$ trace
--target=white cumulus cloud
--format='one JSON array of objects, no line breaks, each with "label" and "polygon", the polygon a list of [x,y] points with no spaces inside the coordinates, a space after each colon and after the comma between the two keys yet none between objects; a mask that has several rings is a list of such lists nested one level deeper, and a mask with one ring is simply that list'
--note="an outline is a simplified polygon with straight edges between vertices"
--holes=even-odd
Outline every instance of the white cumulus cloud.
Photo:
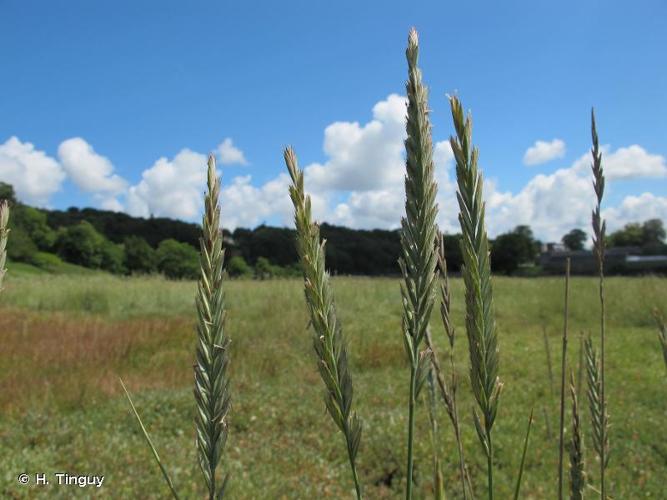
[{"label": "white cumulus cloud", "polygon": [[238,164],[243,165],[247,165],[248,163],[242,150],[234,146],[231,138],[225,138],[221,144],[217,148],[218,157],[221,164],[226,165]]},{"label": "white cumulus cloud", "polygon": [[603,149],[603,167],[605,172],[605,176],[609,179],[626,179],[644,177],[667,177],[667,163],[665,157],[655,154],[650,154],[640,146],[636,145],[630,145],[632,146],[619,148],[615,151],[610,153],[608,147]]},{"label": "white cumulus cloud", "polygon": [[309,188],[318,191],[370,191],[387,187],[401,181],[403,174],[403,140],[405,132],[406,99],[396,94],[392,94],[384,100],[377,103],[373,109],[373,119],[364,125],[354,122],[336,122],[325,128],[324,135],[324,151],[328,158],[324,164],[314,163],[304,169]]},{"label": "white cumulus cloud", "polygon": [[667,222],[667,197],[661,197],[649,192],[645,192],[637,196],[631,195],[624,198],[619,206],[605,209],[602,214],[611,230],[619,229],[630,222],[640,222],[656,218]]},{"label": "white cumulus cloud", "polygon": [[[224,227],[232,229],[239,227],[254,227],[268,220],[268,218],[278,216],[283,225],[291,225],[293,217],[293,208],[288,192],[290,180],[287,174],[282,173],[275,178],[258,187],[251,184],[251,176],[237,176],[223,186],[220,196],[222,217]],[[316,216],[322,216],[325,203],[318,195],[312,195],[313,209]]]},{"label": "white cumulus cloud", "polygon": [[46,206],[51,196],[59,190],[66,176],[61,166],[56,160],[45,153],[36,149],[31,143],[21,141],[16,137],[11,137],[4,144],[0,144],[0,181],[13,185],[19,200],[32,205]]},{"label": "white cumulus cloud", "polygon": [[203,204],[203,194],[205,190],[206,170],[207,159],[205,155],[184,148],[171,160],[163,157],[159,159],[148,169],[143,172],[141,181],[137,184],[130,187],[126,197],[127,205],[127,211],[132,215],[146,217],[150,215],[177,218],[194,221],[201,216]]},{"label": "white cumulus cloud", "polygon": [[564,141],[560,139],[554,139],[550,141],[537,140],[534,145],[528,148],[524,154],[523,161],[525,165],[532,166],[545,163],[557,158],[562,158],[565,154],[566,149]]},{"label": "white cumulus cloud", "polygon": [[83,191],[91,193],[102,209],[120,211],[124,208],[116,196],[125,192],[128,184],[126,180],[114,173],[114,166],[109,159],[95,152],[92,146],[82,138],[76,137],[62,141],[58,149],[58,155],[61,163],[69,178]]}]

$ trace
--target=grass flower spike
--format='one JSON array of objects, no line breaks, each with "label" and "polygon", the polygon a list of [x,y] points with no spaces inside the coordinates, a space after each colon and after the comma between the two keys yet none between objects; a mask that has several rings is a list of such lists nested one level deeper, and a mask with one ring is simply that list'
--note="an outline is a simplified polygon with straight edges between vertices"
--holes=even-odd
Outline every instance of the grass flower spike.
[{"label": "grass flower spike", "polygon": [[310,197],[305,194],[303,173],[298,167],[296,155],[290,147],[284,151],[284,157],[292,182],[289,190],[295,211],[295,222],[297,234],[297,249],[302,267],[305,286],[305,296],[310,314],[310,320],[313,327],[313,344],[318,360],[318,368],[326,389],[325,396],[325,403],[329,414],[344,436],[357,497],[362,498],[362,492],[356,468],[356,458],[360,443],[362,428],[360,419],[352,411],[353,389],[351,376],[349,371],[347,349],[340,323],[337,319],[333,293],[328,274],[325,269],[325,241],[320,241],[319,226],[311,221],[311,206]]},{"label": "grass flower spike", "polygon": [[222,232],[220,226],[220,208],[218,202],[220,186],[216,173],[215,158],[211,155],[208,160],[208,172],[207,179],[208,191],[205,198],[205,212],[203,218],[203,234],[200,240],[200,277],[197,289],[196,302],[198,318],[194,392],[197,405],[196,420],[197,442],[199,461],[208,489],[208,499],[223,498],[228,478],[219,479],[217,472],[222,456],[228,433],[227,417],[230,407],[229,379],[227,374],[229,363],[229,339],[225,333],[225,306],[222,282],[223,273],[224,251],[222,247]]},{"label": "grass flower spike", "polygon": [[575,387],[574,377],[571,371],[570,376],[570,386],[569,386],[572,403],[572,434],[569,451],[570,461],[570,498],[573,500],[583,500],[586,483],[586,478],[584,458],[584,448],[582,431],[578,408],[577,391]]},{"label": "grass flower spike", "polygon": [[591,111],[592,153],[593,161],[591,165],[594,179],[593,183],[597,202],[592,214],[593,240],[593,249],[597,261],[599,274],[600,324],[599,394],[598,408],[599,412],[598,418],[600,427],[595,431],[600,434],[595,438],[600,447],[596,447],[600,460],[600,495],[602,500],[606,500],[605,470],[608,463],[608,438],[607,433],[608,427],[607,406],[605,390],[605,305],[604,274],[606,224],[601,215],[601,206],[605,185],[605,178],[602,166],[602,155],[600,151],[594,111]]},{"label": "grass flower spike", "polygon": [[6,273],[5,265],[7,253],[6,248],[9,231],[8,227],[9,213],[9,204],[5,199],[0,202],[0,292],[2,288],[3,279]]},{"label": "grass flower spike", "polygon": [[473,410],[474,421],[478,436],[487,457],[488,498],[493,499],[493,457],[492,430],[496,417],[499,397],[502,387],[498,377],[498,356],[497,337],[492,294],[489,247],[484,220],[484,204],[482,198],[482,177],[478,170],[478,149],[472,146],[472,123],[470,117],[464,118],[463,107],[456,96],[449,98],[457,136],[450,139],[456,163],[458,189],[457,196],[460,210],[459,219],[462,232],[461,248],[463,259],[462,273],[465,286],[466,312],[466,326],[470,355],[470,377],[472,389],[481,414]]},{"label": "grass flower spike", "polygon": [[421,72],[417,66],[418,58],[418,33],[413,29],[409,33],[406,54],[409,72],[408,80],[406,85],[408,100],[406,129],[408,137],[405,141],[407,173],[405,179],[406,215],[401,222],[401,257],[399,261],[404,281],[401,287],[403,310],[402,326],[404,343],[410,366],[409,411],[406,480],[406,499],[412,498],[413,454],[416,402],[419,392],[430,369],[431,353],[429,349],[420,352],[420,347],[426,335],[430,316],[434,304],[437,285],[436,221],[437,211],[436,198],[437,186],[434,180],[434,166],[432,156],[431,128],[428,116],[427,91],[422,82]]},{"label": "grass flower spike", "polygon": [[[608,418],[602,405],[601,392],[602,385],[601,380],[600,363],[600,359],[592,343],[592,339],[588,337],[585,342],[585,349],[588,392],[587,390],[592,427],[592,439],[594,448],[599,457],[607,456],[604,452],[608,447],[608,437],[606,432],[608,425]],[[602,467],[606,468],[607,463],[602,461]]]}]

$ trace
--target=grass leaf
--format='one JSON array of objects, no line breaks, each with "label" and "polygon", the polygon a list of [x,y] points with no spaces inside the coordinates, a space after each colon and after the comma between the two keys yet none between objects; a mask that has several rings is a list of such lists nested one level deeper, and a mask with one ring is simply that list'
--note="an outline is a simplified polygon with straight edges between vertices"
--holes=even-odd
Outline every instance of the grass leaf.
[{"label": "grass leaf", "polygon": [[127,389],[121,378],[119,378],[122,387],[136,419],[139,425],[143,435],[150,448],[153,455],[157,463],[168,486],[173,497],[178,500],[178,495],[161,459],[139,415]]}]

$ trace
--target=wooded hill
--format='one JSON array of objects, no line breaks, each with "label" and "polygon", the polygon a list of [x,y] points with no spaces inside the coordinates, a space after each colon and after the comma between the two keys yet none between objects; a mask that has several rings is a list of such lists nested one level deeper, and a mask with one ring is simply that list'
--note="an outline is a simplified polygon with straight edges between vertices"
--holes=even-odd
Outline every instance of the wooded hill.
[{"label": "wooded hill", "polygon": [[[13,208],[10,220],[11,235],[7,253],[11,260],[29,263],[48,270],[63,261],[94,269],[102,269],[119,274],[159,272],[174,278],[196,278],[198,271],[198,244],[202,228],[197,224],[162,217],[140,218],[121,213],[90,208],[59,210],[38,209],[18,202],[11,186],[0,182],[0,199],[8,199]],[[399,275],[400,235],[398,230],[359,230],[323,223],[320,234],[326,239],[326,262],[331,274],[374,275]],[[261,225],[253,229],[238,228],[233,231],[223,230],[226,252],[226,266],[230,275],[254,275],[258,277],[299,275],[293,229]],[[509,274],[539,274],[542,270],[535,264],[542,244],[534,238],[530,227],[522,225],[491,240],[492,252],[491,261],[494,272]],[[628,224],[608,237],[608,246],[636,246],[645,254],[667,254],[663,222],[657,218],[641,223]],[[457,273],[462,263],[458,235],[444,235],[444,241],[449,271]],[[573,229],[561,239],[570,250],[582,250],[589,236],[581,229]]]}]

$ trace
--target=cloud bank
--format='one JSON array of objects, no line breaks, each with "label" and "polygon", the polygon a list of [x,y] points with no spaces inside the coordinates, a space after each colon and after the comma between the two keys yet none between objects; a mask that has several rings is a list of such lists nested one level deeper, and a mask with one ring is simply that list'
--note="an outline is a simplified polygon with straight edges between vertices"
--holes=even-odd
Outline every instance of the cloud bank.
[{"label": "cloud bank", "polygon": [[[198,222],[202,212],[202,196],[205,190],[206,154],[185,148],[171,158],[161,157],[145,169],[135,185],[116,174],[111,160],[99,154],[82,137],[71,138],[59,145],[58,160],[13,137],[0,146],[0,180],[12,183],[22,201],[45,207],[67,177],[102,208],[121,210],[136,216],[163,216]],[[395,93],[373,106],[370,120],[366,123],[339,121],[326,126],[323,133],[324,161],[308,163],[304,168],[306,188],[312,198],[314,217],[319,220],[355,228],[398,228],[404,211],[404,153],[406,98]],[[485,181],[484,194],[487,205],[487,227],[491,236],[511,230],[518,224],[529,224],[538,238],[555,242],[574,227],[588,228],[594,199],[590,171],[590,154],[585,152],[571,163],[548,174],[537,174],[516,192],[503,191],[492,181]],[[290,181],[284,171],[259,186],[252,182],[253,171],[245,170],[244,175],[228,176],[221,190],[222,218],[225,228],[252,227],[269,220],[292,226],[292,208],[287,189]],[[650,153],[637,144],[616,148],[603,146],[603,165],[611,189],[628,179],[667,177],[667,162],[664,156]],[[451,149],[447,140],[434,141],[434,160],[438,185],[439,225],[446,232],[458,232],[455,174]],[[667,220],[667,197],[650,192],[627,195],[615,206],[606,206],[603,212],[611,231],[629,222],[657,218]],[[565,143],[558,138],[549,142],[538,140],[524,154],[524,163],[532,166],[565,156]],[[248,165],[245,154],[227,136],[215,150],[221,165]]]}]

